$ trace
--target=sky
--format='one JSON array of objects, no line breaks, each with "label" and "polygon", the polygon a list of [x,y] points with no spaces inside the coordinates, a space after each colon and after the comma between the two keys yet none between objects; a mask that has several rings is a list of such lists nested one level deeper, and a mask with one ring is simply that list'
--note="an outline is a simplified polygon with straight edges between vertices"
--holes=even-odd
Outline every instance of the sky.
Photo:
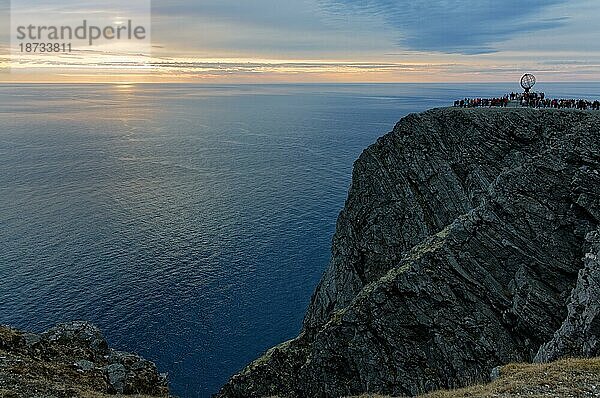
[{"label": "sky", "polygon": [[[600,15],[600,3],[596,0],[409,0],[166,0],[150,4],[149,0],[131,0],[126,3],[137,4],[140,8],[115,11],[110,1],[86,0],[11,0],[0,0],[0,82],[22,81],[121,82],[273,83],[296,82],[452,82],[513,81],[527,71],[546,81],[600,81],[600,34],[596,28]],[[80,19],[106,14],[114,24],[118,18],[142,20],[149,31],[146,42],[118,46],[106,44],[78,49],[70,54],[24,56],[10,46],[18,10],[27,10],[27,21],[35,20],[39,24],[75,23]]]}]

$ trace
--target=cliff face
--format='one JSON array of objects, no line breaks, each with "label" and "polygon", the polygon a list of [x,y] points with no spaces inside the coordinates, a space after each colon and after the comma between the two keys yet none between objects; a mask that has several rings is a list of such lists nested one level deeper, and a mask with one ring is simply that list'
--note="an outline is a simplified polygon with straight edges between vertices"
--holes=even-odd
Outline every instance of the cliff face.
[{"label": "cliff face", "polygon": [[580,271],[578,280],[567,306],[568,316],[560,328],[549,342],[541,347],[535,359],[538,362],[545,362],[555,360],[565,356],[574,357],[592,357],[600,355],[600,232],[589,233],[587,238],[588,246],[585,256],[585,268]]},{"label": "cliff face", "polygon": [[352,185],[333,240],[331,263],[314,295],[300,337],[274,348],[237,375],[219,392],[220,397],[294,396],[336,397],[371,392],[399,395],[411,395],[440,388],[451,388],[487,378],[492,368],[511,362],[553,358],[572,353],[597,354],[598,318],[598,229],[600,217],[600,114],[520,109],[439,109],[403,118],[390,133],[362,153],[354,168]]}]

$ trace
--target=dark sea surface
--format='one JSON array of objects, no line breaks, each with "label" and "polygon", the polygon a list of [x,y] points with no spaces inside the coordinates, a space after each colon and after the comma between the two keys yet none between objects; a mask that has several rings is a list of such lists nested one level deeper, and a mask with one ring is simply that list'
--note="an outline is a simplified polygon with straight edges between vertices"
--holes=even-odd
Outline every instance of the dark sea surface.
[{"label": "dark sea surface", "polygon": [[[182,397],[208,397],[236,372],[268,348],[297,335],[311,295],[328,262],[336,218],[344,203],[354,161],[363,149],[392,128],[397,120],[409,113],[450,104],[455,99],[466,96],[497,96],[519,88],[509,84],[393,84],[389,85],[269,85],[213,86],[191,85],[0,85],[0,323],[39,332],[59,322],[82,319],[92,321],[103,329],[112,347],[137,352],[156,362],[170,377],[173,392]],[[539,88],[551,96],[599,98],[600,84],[546,84]]]}]

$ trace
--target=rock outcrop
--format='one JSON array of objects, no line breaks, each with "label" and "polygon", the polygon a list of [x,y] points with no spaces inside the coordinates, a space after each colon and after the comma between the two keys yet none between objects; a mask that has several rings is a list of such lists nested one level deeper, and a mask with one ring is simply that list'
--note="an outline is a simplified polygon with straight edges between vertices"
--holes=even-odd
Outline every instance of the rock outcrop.
[{"label": "rock outcrop", "polygon": [[98,328],[86,322],[72,322],[59,325],[41,334],[26,333],[0,326],[0,396],[15,397],[73,397],[106,394],[122,394],[127,395],[169,397],[166,375],[159,373],[155,364],[135,354],[126,353],[110,349],[104,337]]},{"label": "rock outcrop", "polygon": [[333,239],[331,262],[312,299],[300,336],[272,349],[233,378],[221,390],[218,397],[338,397],[370,392],[394,395],[412,395],[441,388],[453,388],[489,378],[492,368],[511,362],[528,362],[541,355],[560,356],[564,353],[597,353],[598,322],[597,231],[600,218],[600,114],[587,112],[517,109],[439,109],[403,118],[392,131],[362,153],[354,167],[352,184]]},{"label": "rock outcrop", "polygon": [[589,357],[600,356],[600,231],[588,234],[589,247],[586,251],[585,260],[585,268],[580,271],[576,287],[573,290],[568,306],[568,316],[560,328],[555,334],[552,340],[541,347],[535,359],[538,362],[548,362],[564,357]]}]

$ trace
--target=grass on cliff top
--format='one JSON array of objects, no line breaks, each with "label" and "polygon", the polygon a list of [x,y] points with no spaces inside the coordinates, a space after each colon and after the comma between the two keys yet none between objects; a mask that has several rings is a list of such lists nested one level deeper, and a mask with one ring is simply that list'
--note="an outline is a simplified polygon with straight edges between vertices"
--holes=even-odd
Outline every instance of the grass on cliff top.
[{"label": "grass on cliff top", "polygon": [[[532,398],[567,397],[585,397],[600,396],[600,358],[593,359],[567,359],[548,364],[513,364],[505,366],[501,369],[500,376],[497,380],[485,385],[477,385],[457,390],[439,391],[419,396],[423,398],[435,398],[516,397],[526,396]],[[378,395],[364,395],[360,398],[385,398]]]}]

